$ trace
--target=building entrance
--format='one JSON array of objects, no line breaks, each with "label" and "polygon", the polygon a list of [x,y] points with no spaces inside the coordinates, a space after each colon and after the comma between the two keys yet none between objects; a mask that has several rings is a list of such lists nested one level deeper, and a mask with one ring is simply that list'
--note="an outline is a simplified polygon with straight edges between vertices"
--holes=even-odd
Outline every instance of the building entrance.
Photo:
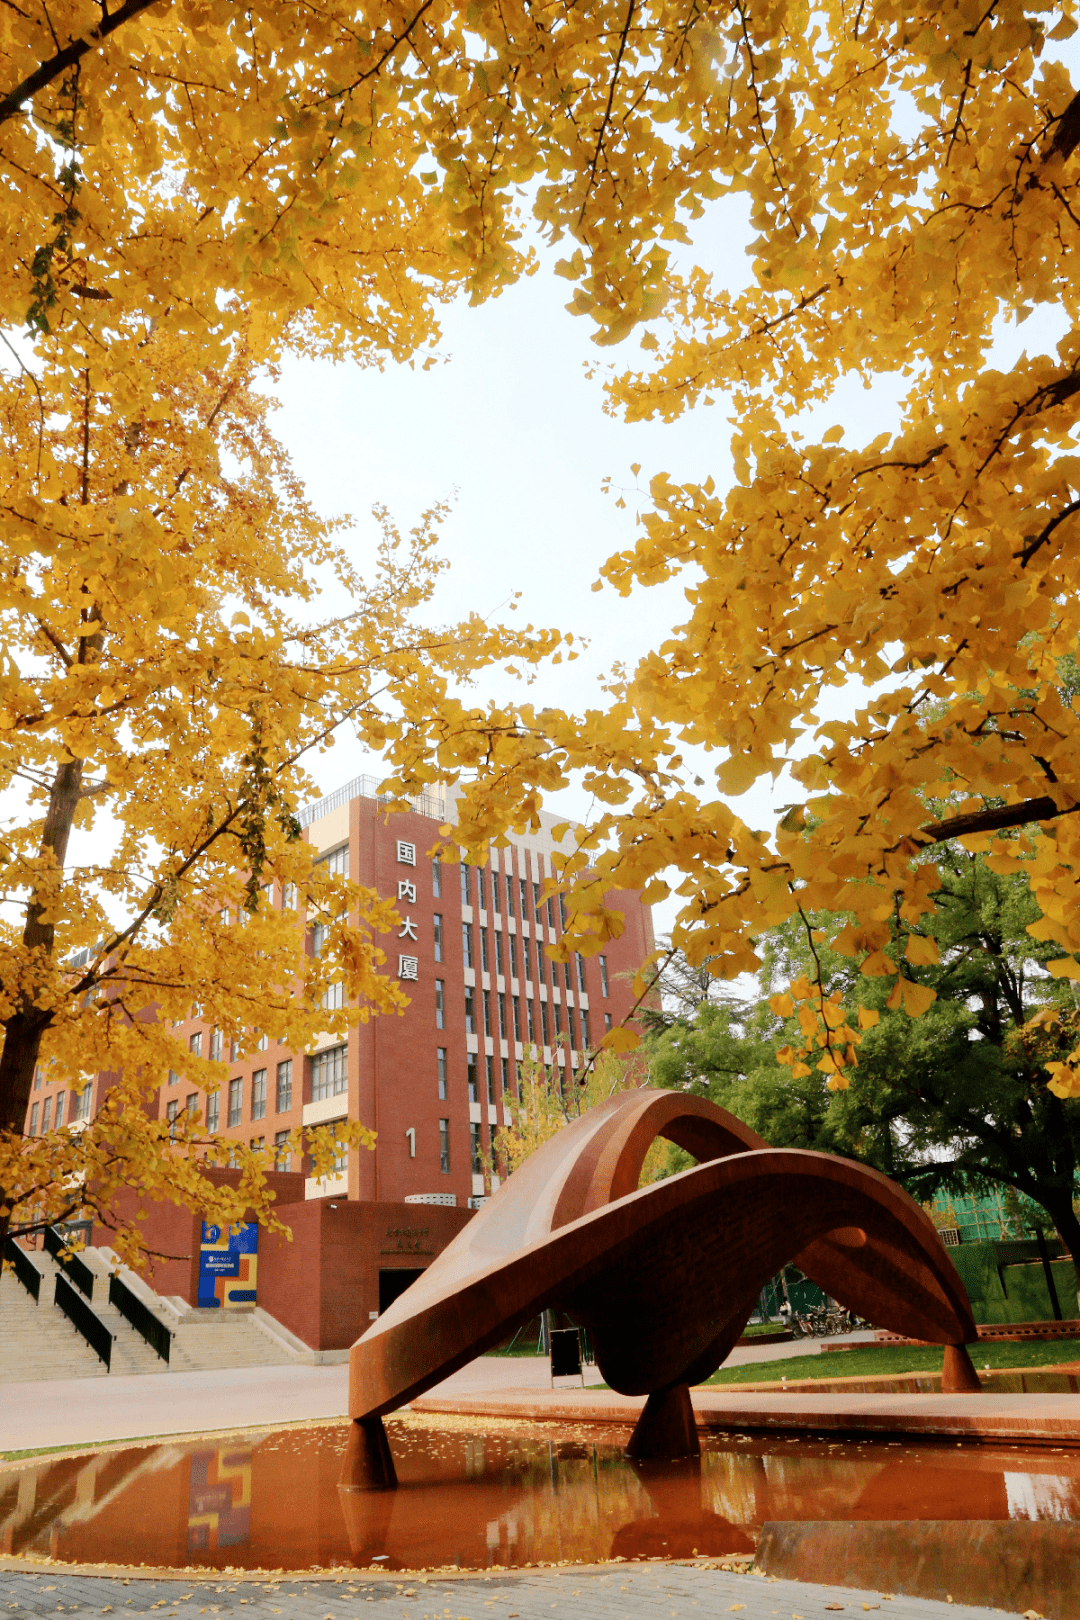
[{"label": "building entrance", "polygon": [[422,1273],[423,1268],[418,1269],[406,1268],[380,1269],[379,1276],[379,1310],[380,1314],[389,1308],[394,1302]]}]

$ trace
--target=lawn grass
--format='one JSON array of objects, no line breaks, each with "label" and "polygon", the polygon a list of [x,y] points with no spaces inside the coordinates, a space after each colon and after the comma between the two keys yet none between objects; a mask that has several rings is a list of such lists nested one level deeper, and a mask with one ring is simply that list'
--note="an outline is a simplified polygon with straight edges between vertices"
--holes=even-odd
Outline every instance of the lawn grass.
[{"label": "lawn grass", "polygon": [[[706,1383],[711,1384],[732,1384],[846,1378],[890,1378],[906,1373],[941,1372],[943,1353],[940,1347],[866,1344],[840,1350],[720,1368]],[[1051,1341],[982,1343],[968,1347],[979,1372],[988,1365],[993,1370],[1032,1368],[1080,1361],[1080,1340],[1055,1340]]]}]

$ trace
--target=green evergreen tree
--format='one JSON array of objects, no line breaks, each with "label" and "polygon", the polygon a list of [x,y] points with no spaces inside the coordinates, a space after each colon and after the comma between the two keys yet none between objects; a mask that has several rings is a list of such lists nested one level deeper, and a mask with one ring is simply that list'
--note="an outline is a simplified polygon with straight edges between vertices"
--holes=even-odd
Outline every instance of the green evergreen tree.
[{"label": "green evergreen tree", "polygon": [[[1048,975],[1044,965],[1060,948],[1037,941],[1026,930],[1040,916],[1024,876],[1002,877],[990,871],[983,858],[949,845],[935,854],[941,880],[937,911],[927,924],[941,955],[936,966],[904,967],[909,976],[937,992],[933,1006],[917,1020],[885,1006],[893,981],[863,976],[854,961],[830,951],[812,935],[834,919],[812,918],[810,931],[799,922],[777,928],[759,942],[764,996],[745,1010],[703,1001],[691,1015],[684,1011],[649,1036],[652,1080],[708,1095],[774,1144],[837,1153],[881,1169],[923,1201],[941,1189],[953,1193],[998,1185],[1026,1195],[1043,1209],[1067,1246],[1080,1276],[1080,1223],[1076,1207],[1080,1130],[1080,1099],[1061,1100],[1048,1090],[1046,1065],[1076,1046],[1078,1007],[1076,987]],[[863,1037],[847,1090],[829,1090],[825,1073],[813,1068],[802,1074],[776,1058],[783,1046],[802,1044],[796,1020],[779,1018],[769,1007],[769,990],[811,970],[817,957],[827,990],[842,989],[845,1002],[880,1016]],[[1019,1030],[1042,1007],[1043,1021],[1035,1033]]]}]

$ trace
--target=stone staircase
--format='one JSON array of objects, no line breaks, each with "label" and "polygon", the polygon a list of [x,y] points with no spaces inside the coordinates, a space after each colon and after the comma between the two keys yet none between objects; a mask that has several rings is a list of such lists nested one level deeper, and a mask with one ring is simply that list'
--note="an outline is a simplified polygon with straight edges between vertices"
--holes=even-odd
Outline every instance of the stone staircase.
[{"label": "stone staircase", "polygon": [[[311,1352],[261,1311],[193,1309],[180,1300],[167,1300],[154,1293],[140,1278],[121,1267],[122,1280],[174,1335],[167,1365],[108,1300],[108,1281],[113,1267],[111,1251],[89,1248],[78,1252],[95,1277],[91,1308],[113,1335],[111,1370],[113,1375],[164,1374],[236,1367],[271,1367],[313,1360]],[[0,1384],[110,1375],[101,1360],[53,1302],[57,1265],[46,1253],[37,1250],[31,1259],[43,1277],[38,1304],[9,1270],[0,1277]]]}]

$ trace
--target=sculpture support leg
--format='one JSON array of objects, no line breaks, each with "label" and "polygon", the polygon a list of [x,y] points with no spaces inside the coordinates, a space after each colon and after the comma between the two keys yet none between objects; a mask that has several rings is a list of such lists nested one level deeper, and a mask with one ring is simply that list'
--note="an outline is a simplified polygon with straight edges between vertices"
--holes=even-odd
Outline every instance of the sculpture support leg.
[{"label": "sculpture support leg", "polygon": [[657,1460],[699,1456],[700,1448],[689,1388],[685,1383],[650,1393],[627,1447],[627,1455],[634,1458]]},{"label": "sculpture support leg", "polygon": [[942,1373],[941,1388],[942,1393],[971,1393],[980,1392],[982,1387],[972,1361],[965,1345],[945,1345]]},{"label": "sculpture support leg", "polygon": [[358,1490],[393,1488],[398,1483],[391,1449],[381,1417],[352,1421],[339,1484],[343,1487]]}]

